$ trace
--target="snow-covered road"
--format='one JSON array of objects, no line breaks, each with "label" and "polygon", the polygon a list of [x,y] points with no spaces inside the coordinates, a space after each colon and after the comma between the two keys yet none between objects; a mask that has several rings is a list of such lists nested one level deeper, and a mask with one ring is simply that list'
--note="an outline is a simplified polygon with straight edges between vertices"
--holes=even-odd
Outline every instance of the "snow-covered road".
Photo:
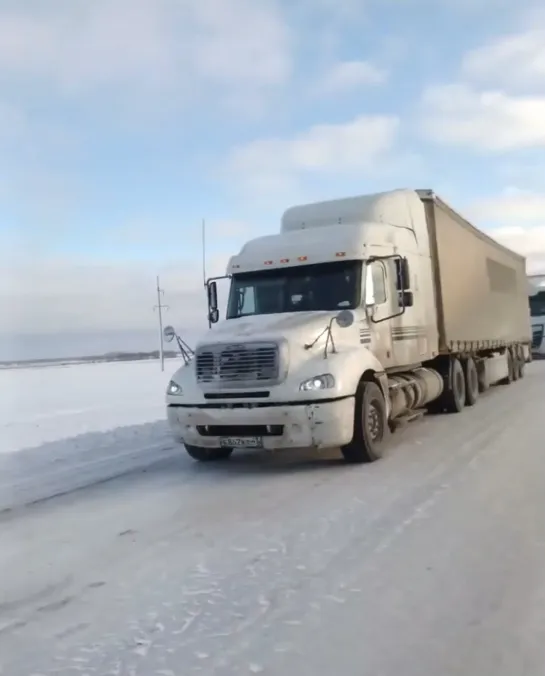
[{"label": "snow-covered road", "polygon": [[[430,417],[395,434],[388,457],[370,466],[344,466],[335,455],[240,454],[219,465],[196,465],[169,443],[161,422],[147,420],[147,453],[138,456],[140,468],[156,449],[158,462],[150,467],[0,516],[0,673],[4,676],[107,676],[162,676],[270,674],[276,676],[543,676],[545,672],[545,446],[543,434],[545,363],[533,363],[523,381],[494,389],[461,415]],[[125,429],[103,440],[103,472],[89,474],[87,483],[120,473],[116,453],[131,463]],[[28,494],[37,497],[38,475],[28,477]],[[57,476],[54,493],[63,492]]]}]

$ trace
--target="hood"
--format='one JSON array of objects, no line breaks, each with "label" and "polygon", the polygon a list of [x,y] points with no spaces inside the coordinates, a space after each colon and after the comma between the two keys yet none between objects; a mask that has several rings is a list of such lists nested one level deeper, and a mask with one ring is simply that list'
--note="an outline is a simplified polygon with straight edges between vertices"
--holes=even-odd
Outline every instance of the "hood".
[{"label": "hood", "polygon": [[199,341],[198,346],[218,342],[235,340],[243,342],[247,341],[276,339],[285,336],[288,332],[291,337],[306,340],[315,338],[319,332],[326,328],[331,319],[337,315],[339,311],[325,311],[323,312],[302,312],[271,315],[261,315],[225,320],[216,326]]}]

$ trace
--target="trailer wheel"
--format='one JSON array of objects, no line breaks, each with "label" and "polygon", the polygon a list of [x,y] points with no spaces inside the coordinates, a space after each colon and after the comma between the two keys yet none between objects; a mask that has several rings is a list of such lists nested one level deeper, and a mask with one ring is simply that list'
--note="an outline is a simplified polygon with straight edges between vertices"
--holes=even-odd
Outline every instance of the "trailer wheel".
[{"label": "trailer wheel", "polygon": [[464,374],[464,370],[460,361],[458,358],[452,358],[450,366],[450,379],[446,378],[445,389],[442,398],[442,404],[445,411],[449,413],[460,413],[464,408],[466,400],[466,383]]},{"label": "trailer wheel", "polygon": [[473,406],[476,404],[479,394],[479,378],[475,362],[473,358],[469,357],[464,363],[464,371],[466,392],[465,395],[465,404],[468,406]]},{"label": "trailer wheel", "polygon": [[209,462],[221,460],[229,458],[233,452],[233,448],[208,448],[184,444],[187,452],[192,459],[202,462]]},{"label": "trailer wheel", "polygon": [[504,385],[508,385],[512,383],[514,379],[515,364],[514,362],[513,355],[510,349],[507,349],[506,352],[507,358],[508,374],[506,377],[499,381],[499,384]]},{"label": "trailer wheel", "polygon": [[385,399],[380,388],[375,382],[364,382],[360,386],[356,395],[356,399],[353,440],[341,448],[345,461],[352,463],[364,463],[376,461],[384,455],[384,448],[388,433]]}]

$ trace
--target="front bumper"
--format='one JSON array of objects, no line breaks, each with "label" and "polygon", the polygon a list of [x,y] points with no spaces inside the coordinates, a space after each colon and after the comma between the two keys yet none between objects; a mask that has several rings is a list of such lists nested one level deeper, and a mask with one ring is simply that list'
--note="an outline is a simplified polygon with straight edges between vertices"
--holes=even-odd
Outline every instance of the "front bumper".
[{"label": "front bumper", "polygon": [[[210,448],[220,447],[220,437],[262,436],[263,447],[268,450],[298,448],[332,448],[344,445],[350,442],[353,436],[355,401],[353,396],[332,401],[289,405],[225,408],[202,408],[171,405],[167,406],[167,418],[174,437],[181,441],[190,445]],[[271,430],[272,434],[267,431],[267,425]]]}]

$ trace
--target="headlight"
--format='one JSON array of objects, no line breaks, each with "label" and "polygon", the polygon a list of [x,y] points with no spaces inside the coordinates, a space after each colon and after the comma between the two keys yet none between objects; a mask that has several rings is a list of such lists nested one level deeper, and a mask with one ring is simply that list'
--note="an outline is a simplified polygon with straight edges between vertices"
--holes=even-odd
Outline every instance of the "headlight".
[{"label": "headlight", "polygon": [[305,381],[300,384],[300,391],[316,391],[333,388],[335,385],[335,380],[333,375],[329,374],[322,374]]},{"label": "headlight", "polygon": [[170,395],[181,395],[182,393],[182,389],[178,384],[171,380],[168,385],[167,390],[167,394]]}]

